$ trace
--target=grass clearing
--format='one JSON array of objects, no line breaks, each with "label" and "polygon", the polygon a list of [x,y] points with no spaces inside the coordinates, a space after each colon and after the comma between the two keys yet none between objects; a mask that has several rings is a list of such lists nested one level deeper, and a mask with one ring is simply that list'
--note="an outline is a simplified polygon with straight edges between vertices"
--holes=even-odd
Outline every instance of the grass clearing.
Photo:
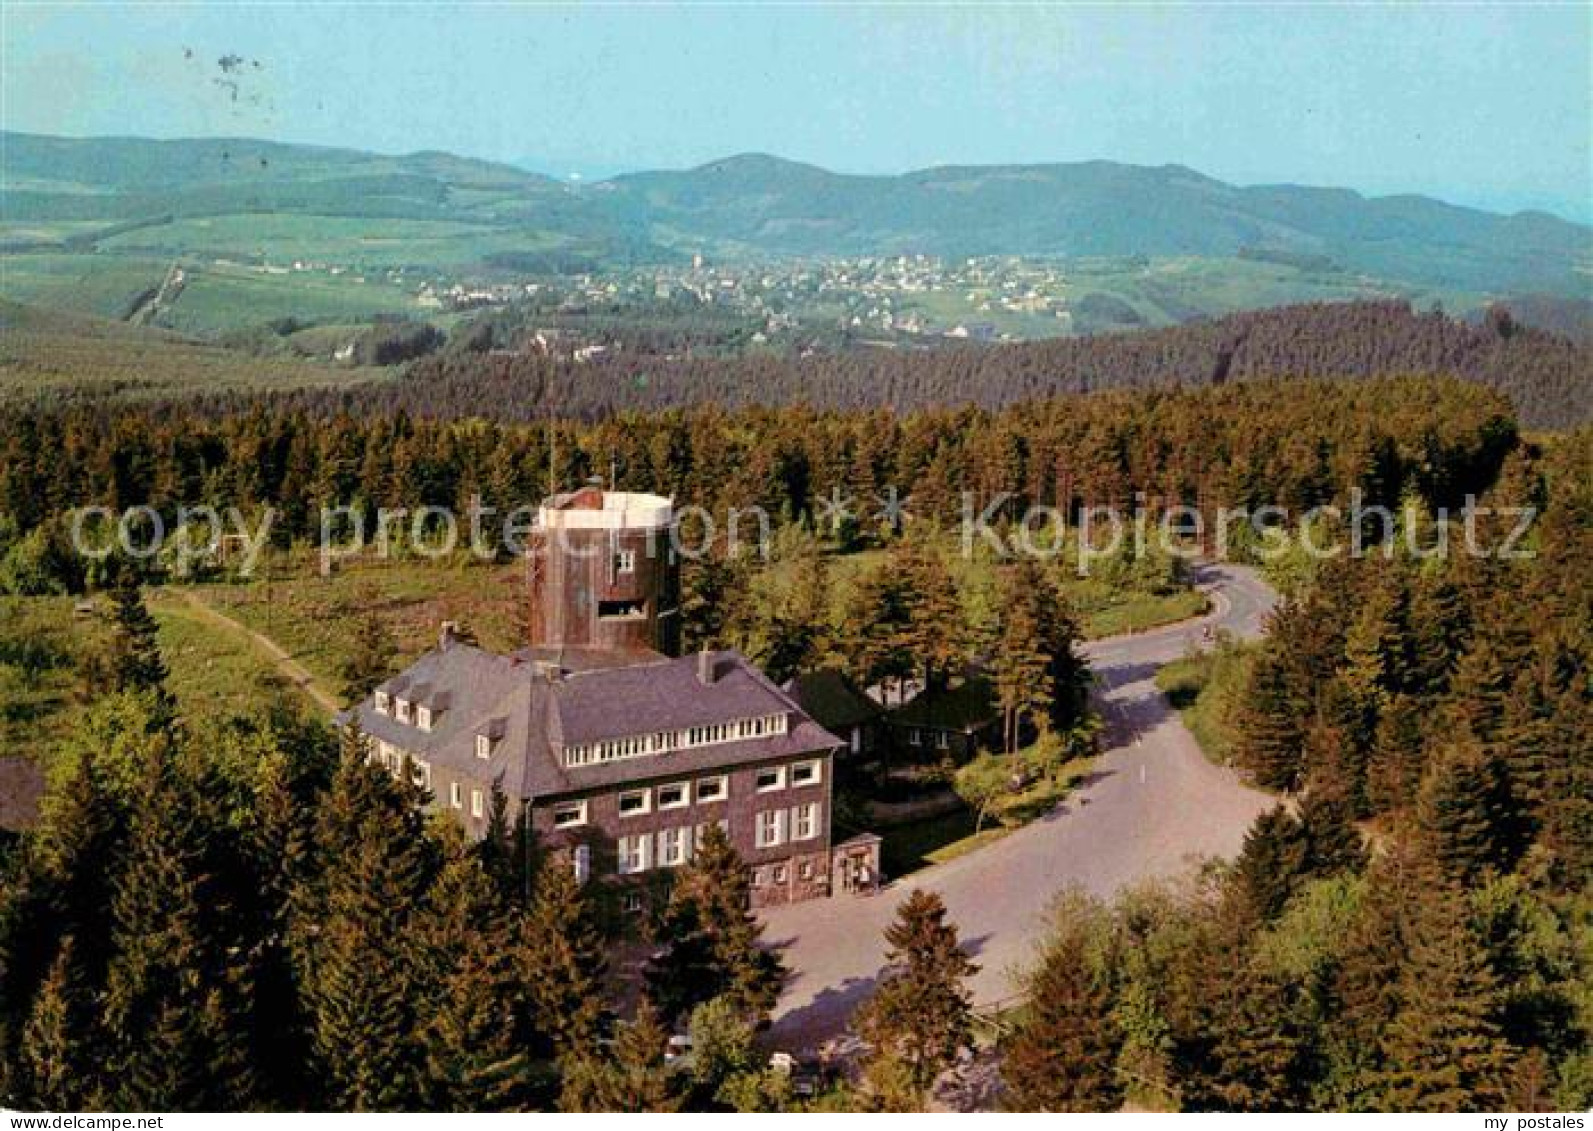
[{"label": "grass clearing", "polygon": [[1215,650],[1188,655],[1162,667],[1155,677],[1156,683],[1182,718],[1208,760],[1220,765],[1230,764],[1238,734],[1232,724],[1233,707],[1246,682],[1254,646],[1223,639]]}]

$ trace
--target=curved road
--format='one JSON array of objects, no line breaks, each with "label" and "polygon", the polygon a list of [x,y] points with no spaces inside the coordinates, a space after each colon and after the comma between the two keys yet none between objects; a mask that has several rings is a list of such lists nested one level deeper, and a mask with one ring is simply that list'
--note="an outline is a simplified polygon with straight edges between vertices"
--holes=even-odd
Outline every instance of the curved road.
[{"label": "curved road", "polygon": [[1213,608],[1207,616],[1151,631],[1092,642],[1081,649],[1097,675],[1096,702],[1108,724],[1104,751],[1088,780],[1053,813],[980,850],[920,872],[872,897],[840,896],[770,909],[763,914],[766,942],[779,949],[792,974],[775,1012],[771,1043],[786,1048],[807,1048],[844,1031],[852,1010],[871,990],[884,958],[883,932],[900,900],[915,887],[939,892],[980,970],[970,984],[976,1004],[995,1003],[1018,992],[1016,971],[1031,959],[1034,943],[1045,934],[1044,911],[1056,893],[1075,885],[1104,897],[1137,881],[1180,873],[1202,858],[1234,856],[1249,825],[1273,800],[1241,784],[1231,771],[1210,764],[1152,681],[1156,670],[1200,642],[1204,626],[1218,627],[1242,637],[1258,636],[1276,595],[1250,570],[1228,564],[1198,567],[1196,583],[1210,594]]}]

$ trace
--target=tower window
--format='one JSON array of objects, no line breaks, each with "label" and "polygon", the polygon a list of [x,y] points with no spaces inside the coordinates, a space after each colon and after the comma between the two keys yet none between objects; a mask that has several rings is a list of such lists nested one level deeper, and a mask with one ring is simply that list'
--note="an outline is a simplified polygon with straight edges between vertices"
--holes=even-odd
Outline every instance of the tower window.
[{"label": "tower window", "polygon": [[641,600],[603,600],[598,602],[598,615],[600,619],[645,619],[645,602]]},{"label": "tower window", "polygon": [[636,554],[634,549],[619,549],[614,556],[614,569],[617,574],[630,574],[635,572],[636,562]]}]

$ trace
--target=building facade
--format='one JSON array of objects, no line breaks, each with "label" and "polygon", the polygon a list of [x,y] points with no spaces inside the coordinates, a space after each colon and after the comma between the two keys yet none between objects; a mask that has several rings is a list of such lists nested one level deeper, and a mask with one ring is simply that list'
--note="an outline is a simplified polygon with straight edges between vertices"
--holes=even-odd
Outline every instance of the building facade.
[{"label": "building facade", "polygon": [[[455,639],[445,626],[438,645],[343,716],[361,726],[374,758],[396,774],[409,773],[430,792],[430,805],[457,818],[473,837],[487,833],[495,792],[502,792],[516,816],[525,815],[541,846],[559,853],[582,878],[603,885],[627,910],[642,911],[652,893],[667,887],[668,872],[688,862],[708,826],[720,825],[749,868],[754,904],[762,907],[833,892],[831,819],[837,739],[738,652],[718,651],[675,657],[641,644],[643,638],[669,644],[674,563],[668,558],[656,572],[608,558],[615,545],[622,553],[641,530],[576,525],[578,533],[602,532],[598,575],[590,562],[555,548],[544,559],[554,566],[532,584],[533,611],[543,610],[533,646],[501,656]],[[564,511],[647,515],[646,531],[669,526],[654,496],[616,502],[612,492]],[[610,600],[638,601],[643,610],[609,626]]]}]

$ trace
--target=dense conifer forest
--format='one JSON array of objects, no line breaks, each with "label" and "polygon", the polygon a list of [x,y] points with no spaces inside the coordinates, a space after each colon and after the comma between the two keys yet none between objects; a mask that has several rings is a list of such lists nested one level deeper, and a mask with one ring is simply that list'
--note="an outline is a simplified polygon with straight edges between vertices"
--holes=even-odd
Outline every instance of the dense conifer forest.
[{"label": "dense conifer forest", "polygon": [[1204,385],[1267,377],[1360,378],[1401,375],[1461,377],[1508,394],[1526,427],[1564,427],[1593,419],[1593,352],[1566,339],[1521,325],[1501,309],[1478,326],[1392,301],[1312,304],[1255,311],[1163,329],[1009,344],[896,351],[861,349],[790,356],[699,357],[646,350],[615,350],[583,362],[524,351],[450,351],[419,361],[396,383],[366,386],[355,392],[302,393],[303,402],[321,413],[338,406],[450,418],[481,416],[507,422],[557,417],[592,419],[628,411],[710,404],[732,407],[802,404],[837,409],[888,407],[903,411],[966,403],[991,409],[1057,394],[1132,388]]}]

